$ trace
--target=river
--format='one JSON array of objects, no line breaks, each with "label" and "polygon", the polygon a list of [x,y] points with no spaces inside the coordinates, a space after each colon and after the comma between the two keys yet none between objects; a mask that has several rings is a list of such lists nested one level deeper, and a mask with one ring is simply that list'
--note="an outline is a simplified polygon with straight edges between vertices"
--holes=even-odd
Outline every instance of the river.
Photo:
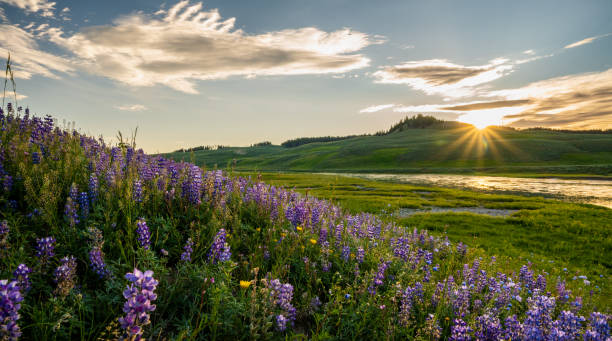
[{"label": "river", "polygon": [[436,174],[348,174],[342,173],[337,175],[351,176],[373,180],[382,180],[423,185],[472,189],[496,192],[523,193],[546,196],[568,201],[586,203],[612,208],[612,181],[608,180],[574,179],[544,178],[525,178],[494,176],[483,176]]}]

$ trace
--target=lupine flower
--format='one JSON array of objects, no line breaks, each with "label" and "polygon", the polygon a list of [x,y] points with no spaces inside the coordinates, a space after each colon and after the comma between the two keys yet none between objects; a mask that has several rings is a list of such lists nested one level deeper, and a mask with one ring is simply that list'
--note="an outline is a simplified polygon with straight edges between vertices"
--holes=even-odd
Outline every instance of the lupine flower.
[{"label": "lupine flower", "polygon": [[181,255],[181,260],[183,261],[190,262],[191,260],[191,254],[193,251],[193,244],[194,244],[191,238],[188,238],[187,242],[183,249],[184,249],[184,251]]},{"label": "lupine flower", "polygon": [[17,281],[0,280],[0,339],[5,340],[16,340],[21,336],[21,332],[17,322],[20,317],[18,312],[21,307],[20,303],[23,299],[20,292],[20,287]]},{"label": "lupine flower", "polygon": [[226,241],[226,233],[225,229],[220,229],[214,238],[213,243],[210,250],[208,254],[208,259],[214,264],[218,262],[224,262],[230,260],[231,254],[229,245]]},{"label": "lupine flower", "polygon": [[358,247],[357,250],[356,255],[356,259],[359,264],[363,263],[365,255],[365,251],[362,247]]},{"label": "lupine flower", "polygon": [[36,249],[36,256],[41,259],[41,263],[46,263],[49,259],[55,255],[54,251],[56,239],[53,237],[47,237],[43,238],[39,238],[35,241],[37,242]]},{"label": "lupine flower", "polygon": [[89,213],[89,197],[87,192],[81,192],[79,198],[79,205],[81,212],[81,217],[83,217],[83,219],[86,219]]},{"label": "lupine flower", "polygon": [[91,200],[93,204],[96,200],[98,196],[98,179],[96,174],[92,173],[90,176],[88,185],[89,189],[89,196]]},{"label": "lupine flower", "polygon": [[498,340],[502,332],[502,327],[499,320],[496,316],[486,313],[476,318],[476,331],[475,336],[480,340]]},{"label": "lupine flower", "polygon": [[74,287],[75,286],[76,272],[76,259],[72,256],[66,256],[60,260],[60,265],[56,269],[54,273],[54,279],[57,284],[57,289],[56,287],[55,293],[63,297],[67,296]]},{"label": "lupine flower", "polygon": [[156,306],[151,302],[156,300],[157,297],[154,291],[159,282],[153,277],[153,271],[148,270],[143,273],[139,270],[135,268],[132,273],[126,273],[125,278],[131,282],[124,291],[123,295],[126,300],[123,310],[126,316],[119,318],[119,322],[129,340],[141,340],[143,332],[142,328],[150,323],[150,313],[156,309]]},{"label": "lupine flower", "polygon": [[89,252],[89,256],[90,264],[93,270],[97,273],[100,278],[104,278],[110,275],[110,271],[107,266],[104,260],[104,254],[101,248],[97,247],[93,247]]},{"label": "lupine flower", "polygon": [[350,247],[347,245],[346,244],[343,248],[341,257],[344,261],[348,261],[350,256]]},{"label": "lupine flower", "polygon": [[379,264],[377,273],[374,278],[373,282],[368,288],[369,293],[373,295],[376,294],[376,288],[383,285],[384,283],[384,275],[387,268],[391,262],[387,261],[384,261],[381,257],[381,261]]},{"label": "lupine flower", "polygon": [[286,326],[287,320],[284,315],[280,314],[276,316],[276,321],[278,330],[281,331],[281,332],[286,330]]},{"label": "lupine flower", "polygon": [[133,191],[132,196],[135,202],[138,203],[142,202],[143,199],[143,195],[142,184],[140,180],[135,180],[133,184]]},{"label": "lupine flower", "polygon": [[454,341],[468,341],[472,339],[470,335],[471,331],[472,331],[470,327],[461,319],[455,319],[454,324],[451,328],[451,334],[449,340]]},{"label": "lupine flower", "polygon": [[279,316],[283,316],[282,325],[283,328],[281,329],[281,325],[277,324],[279,330],[284,330],[287,320],[292,322],[295,320],[297,311],[292,305],[291,302],[293,295],[293,286],[288,283],[282,284],[278,279],[274,279],[269,283],[270,293],[270,297],[277,307],[281,309],[285,313]]},{"label": "lupine flower", "polygon": [[150,247],[150,232],[148,227],[144,218],[139,218],[137,222],[137,227],[136,231],[137,235],[137,239],[140,245],[143,249],[148,250]]},{"label": "lupine flower", "polygon": [[523,324],[523,330],[526,338],[531,339],[544,340],[550,330],[552,323],[551,315],[555,306],[555,302],[554,298],[541,295],[537,295],[528,299],[529,310],[526,312],[527,316]]},{"label": "lupine flower", "polygon": [[32,163],[35,164],[39,164],[41,160],[40,158],[40,154],[37,152],[32,152]]},{"label": "lupine flower", "polygon": [[597,312],[592,312],[589,319],[589,324],[586,330],[584,336],[584,340],[593,341],[610,341],[610,326],[608,322],[611,316]]},{"label": "lupine flower", "polygon": [[26,291],[30,289],[31,283],[30,285],[29,275],[32,271],[32,269],[31,269],[24,264],[20,264],[17,268],[13,273],[14,281],[17,281],[21,290]]},{"label": "lupine flower", "polygon": [[503,337],[506,340],[521,340],[523,336],[523,327],[515,315],[511,315],[506,318],[504,322]]},{"label": "lupine flower", "polygon": [[562,341],[567,340],[567,341],[579,339],[578,338],[582,328],[582,324],[585,320],[585,318],[581,316],[575,316],[572,312],[568,311],[562,311],[559,315],[557,320],[553,322],[549,338],[553,340],[557,340]]}]

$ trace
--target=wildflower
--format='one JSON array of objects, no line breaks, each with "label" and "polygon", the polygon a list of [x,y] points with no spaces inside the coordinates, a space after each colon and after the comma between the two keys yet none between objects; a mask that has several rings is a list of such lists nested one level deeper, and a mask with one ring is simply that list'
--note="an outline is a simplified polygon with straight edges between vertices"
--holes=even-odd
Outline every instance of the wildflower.
[{"label": "wildflower", "polygon": [[142,184],[140,180],[135,180],[133,184],[133,189],[132,196],[134,200],[134,202],[138,203],[142,202],[143,198],[143,193]]},{"label": "wildflower", "polygon": [[300,226],[297,226],[296,229],[298,232],[302,232],[303,230],[304,229]]},{"label": "wildflower", "polygon": [[359,264],[363,263],[365,255],[365,251],[362,247],[358,247],[357,249],[356,258]]},{"label": "wildflower", "polygon": [[137,222],[137,227],[136,231],[137,235],[137,239],[140,245],[143,249],[148,250],[150,247],[150,232],[148,227],[144,218],[140,218]]},{"label": "wildflower", "polygon": [[569,341],[578,339],[580,333],[582,328],[582,324],[586,319],[582,316],[575,316],[572,312],[568,311],[562,311],[559,315],[557,320],[553,322],[553,325],[550,332],[550,338],[556,340],[562,341],[567,340]]},{"label": "wildflower", "polygon": [[348,261],[350,256],[350,247],[347,245],[346,244],[343,248],[341,257],[344,261]]},{"label": "wildflower", "polygon": [[17,268],[13,273],[14,279],[22,290],[27,291],[30,289],[31,283],[30,285],[29,275],[32,271],[32,269],[31,269],[24,264],[20,264]]},{"label": "wildflower", "polygon": [[610,326],[608,322],[611,316],[597,312],[592,312],[589,319],[589,324],[585,332],[584,336],[584,340],[592,340],[597,341],[602,340],[608,341],[610,338]]},{"label": "wildflower", "polygon": [[168,256],[169,252],[168,254],[168,251],[162,248],[161,250],[160,248],[160,253],[164,256]]},{"label": "wildflower", "polygon": [[81,210],[81,218],[86,219],[89,213],[89,200],[88,193],[86,192],[81,192],[80,196],[79,197],[79,206]]},{"label": "wildflower", "polygon": [[226,233],[225,229],[220,229],[214,238],[213,243],[210,250],[208,254],[208,259],[214,264],[218,262],[222,262],[229,261],[231,256],[230,248],[228,243],[226,243]]},{"label": "wildflower", "polygon": [[251,282],[249,281],[245,281],[241,280],[239,284],[242,289],[247,289],[251,284]]},{"label": "wildflower", "polygon": [[433,314],[429,314],[425,322],[425,326],[424,329],[425,335],[429,336],[430,338],[434,340],[438,340],[441,336],[441,334],[442,330]]},{"label": "wildflower", "polygon": [[89,196],[91,199],[92,203],[95,202],[98,196],[98,179],[95,173],[91,173],[88,185],[89,189]]},{"label": "wildflower", "polygon": [[56,269],[54,273],[54,279],[57,284],[56,293],[63,297],[67,296],[74,287],[75,283],[76,275],[76,266],[77,268],[76,259],[72,256],[66,256],[60,260],[60,265]]},{"label": "wildflower", "polygon": [[456,341],[466,341],[471,340],[471,338],[470,334],[472,330],[471,329],[462,319],[455,319],[454,324],[451,328],[451,334],[449,340]]},{"label": "wildflower", "polygon": [[317,244],[317,240],[315,239],[310,239],[309,242],[313,245]]},{"label": "wildflower", "polygon": [[100,247],[93,247],[89,253],[89,258],[91,266],[96,273],[97,273],[100,278],[103,278],[110,275],[110,271],[105,263],[104,258],[104,253]]},{"label": "wildflower", "polygon": [[20,287],[17,281],[0,280],[0,339],[5,340],[16,340],[21,336],[21,332],[17,322],[20,317],[18,312],[21,307],[20,303],[23,299],[20,292]]},{"label": "wildflower", "polygon": [[280,332],[281,330],[281,332],[286,330],[286,326],[287,320],[284,315],[280,314],[276,316],[277,327]]},{"label": "wildflower", "polygon": [[32,163],[35,164],[39,164],[41,160],[40,158],[40,154],[37,152],[33,152],[32,155]]},{"label": "wildflower", "polygon": [[188,238],[187,242],[183,249],[184,249],[184,251],[181,255],[181,260],[183,261],[190,262],[191,260],[191,253],[193,252],[193,248],[192,248],[194,244],[191,238]]},{"label": "wildflower", "polygon": [[154,292],[158,283],[153,276],[153,271],[148,270],[143,273],[139,270],[134,268],[133,272],[125,275],[126,279],[131,282],[124,291],[123,295],[126,300],[123,310],[127,316],[119,318],[119,322],[129,340],[141,340],[143,332],[142,328],[150,323],[150,312],[154,311],[157,307],[151,302],[156,300],[157,296]]},{"label": "wildflower", "polygon": [[36,248],[36,256],[41,259],[41,263],[47,263],[48,259],[54,256],[54,251],[56,239],[53,237],[46,237],[44,238],[35,239],[37,243]]}]

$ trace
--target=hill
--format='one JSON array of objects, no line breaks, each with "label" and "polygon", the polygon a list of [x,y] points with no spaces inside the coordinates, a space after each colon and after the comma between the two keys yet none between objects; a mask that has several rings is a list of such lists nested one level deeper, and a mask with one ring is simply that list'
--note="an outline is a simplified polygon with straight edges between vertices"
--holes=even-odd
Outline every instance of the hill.
[{"label": "hill", "polygon": [[470,126],[443,128],[436,127],[416,128],[407,128],[403,125],[398,125],[388,132],[383,134],[360,136],[327,142],[313,142],[290,148],[274,145],[247,147],[227,147],[217,150],[199,150],[192,153],[174,152],[163,155],[175,160],[187,160],[206,167],[225,167],[232,164],[237,170],[301,171],[332,172],[384,172],[407,173],[429,172],[446,173],[483,172],[492,173],[562,173],[607,175],[612,173],[612,134],[607,133],[558,131],[543,129],[518,130],[500,127],[490,127],[484,130],[478,130]]}]

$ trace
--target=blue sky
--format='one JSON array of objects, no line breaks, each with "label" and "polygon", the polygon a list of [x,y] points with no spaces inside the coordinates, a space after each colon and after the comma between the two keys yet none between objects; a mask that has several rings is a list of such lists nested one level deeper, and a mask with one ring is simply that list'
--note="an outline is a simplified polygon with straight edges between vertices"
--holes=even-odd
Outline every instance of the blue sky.
[{"label": "blue sky", "polygon": [[199,145],[247,145],[266,140],[278,143],[293,137],[369,133],[385,129],[404,116],[423,112],[484,126],[491,124],[506,124],[518,127],[540,126],[571,129],[612,128],[612,1],[337,1],[217,1],[197,2],[0,0],[0,51],[3,59],[11,51],[20,103],[39,115],[50,114],[62,121],[73,121],[86,133],[111,139],[120,130],[126,135],[138,127],[137,143],[149,153]]}]

